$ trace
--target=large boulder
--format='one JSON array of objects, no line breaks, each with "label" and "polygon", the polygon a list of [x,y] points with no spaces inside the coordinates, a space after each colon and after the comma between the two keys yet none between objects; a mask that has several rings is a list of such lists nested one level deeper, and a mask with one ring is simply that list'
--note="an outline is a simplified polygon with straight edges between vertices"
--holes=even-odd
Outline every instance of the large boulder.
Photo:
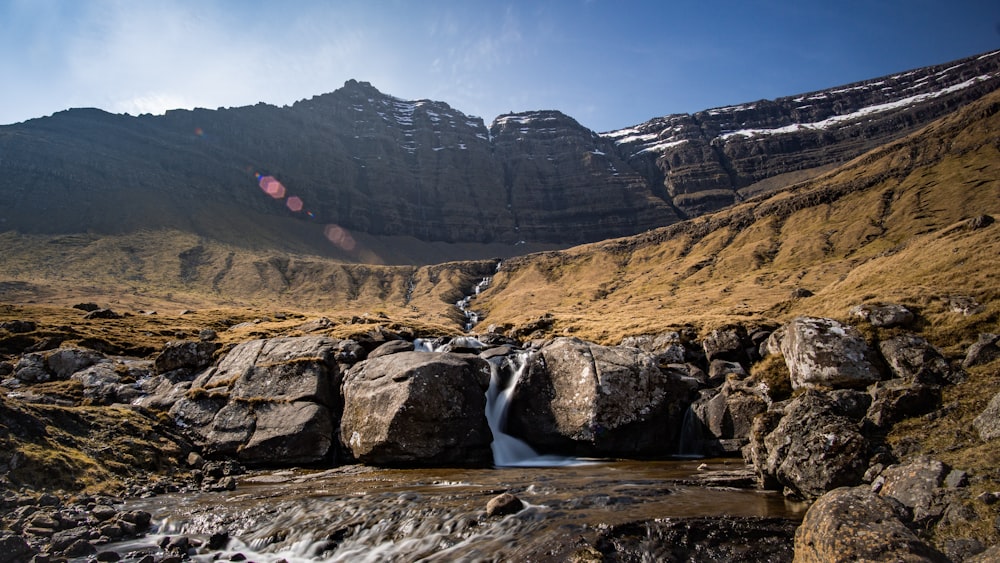
[{"label": "large boulder", "polygon": [[948,558],[922,541],[903,523],[906,509],[873,493],[866,487],[845,487],[833,490],[820,497],[809,509],[795,535],[794,554],[794,563],[851,563],[859,561],[948,562]]},{"label": "large boulder", "polygon": [[30,560],[35,552],[35,551],[23,536],[19,535],[7,530],[0,530],[0,563],[16,563]]},{"label": "large boulder", "polygon": [[46,363],[49,370],[54,374],[57,379],[67,379],[73,374],[81,370],[100,362],[109,362],[103,355],[93,350],[74,348],[60,348],[46,354]]},{"label": "large boulder", "polygon": [[680,333],[673,331],[652,335],[644,335],[625,337],[619,345],[638,348],[652,355],[660,366],[664,366],[672,364],[684,364],[686,356],[686,351]]},{"label": "large boulder", "polygon": [[485,416],[485,393],[489,385],[490,369],[486,361],[473,356],[445,353],[401,352],[392,355],[375,357],[357,364],[345,373],[342,385],[344,406],[339,433],[341,447],[359,462],[376,465],[461,465],[484,466],[492,464],[492,435]]},{"label": "large boulder", "polygon": [[922,384],[937,385],[949,383],[956,383],[964,379],[964,373],[959,369],[953,369],[938,349],[921,337],[913,335],[899,335],[880,342],[879,349],[889,368],[895,377]]},{"label": "large boulder", "polygon": [[181,382],[177,386],[190,386],[183,398],[175,402],[169,412],[177,424],[209,455],[235,456],[244,463],[263,465],[282,465],[318,462],[327,459],[332,451],[339,370],[336,358],[339,341],[324,337],[295,337],[248,341],[235,347],[216,366],[199,374],[193,383]]},{"label": "large boulder", "polygon": [[924,457],[920,457],[905,463],[892,465],[882,471],[872,484],[872,489],[882,497],[891,497],[909,509],[914,523],[922,527],[928,527],[942,518],[949,507],[956,500],[953,496],[955,489],[945,487],[946,479],[951,472],[950,468],[940,461]]},{"label": "large boulder", "polygon": [[751,432],[751,442],[745,450],[745,455],[752,464],[761,484],[770,488],[783,485],[786,494],[806,498],[816,498],[835,487],[859,485],[868,466],[870,443],[859,431],[859,418],[864,411],[855,404],[865,394],[854,391],[848,392],[859,396],[844,396],[812,390],[808,390],[787,403],[777,412],[772,411],[758,417]]},{"label": "large boulder", "polygon": [[161,374],[180,369],[186,369],[194,372],[212,364],[214,358],[214,354],[219,347],[218,342],[201,341],[173,341],[167,342],[163,349],[154,360],[154,367],[157,373]]},{"label": "large boulder", "polygon": [[63,380],[68,378],[73,374],[97,363],[110,361],[103,355],[93,350],[77,348],[59,348],[53,351],[41,352],[34,352],[23,355],[14,367],[14,377],[23,383],[40,383],[55,380]]},{"label": "large boulder", "polygon": [[130,403],[140,396],[140,390],[130,384],[122,383],[122,378],[116,370],[113,364],[106,362],[102,362],[74,373],[70,378],[82,382],[84,398],[93,404],[108,405],[116,403]]},{"label": "large boulder", "polygon": [[831,319],[808,317],[799,317],[789,323],[780,342],[780,349],[789,370],[793,389],[804,388],[863,388],[883,378],[873,351],[859,332],[854,328]]},{"label": "large boulder", "polygon": [[850,311],[851,315],[862,319],[869,322],[873,327],[887,328],[897,326],[905,326],[911,324],[915,319],[914,313],[904,306],[897,304],[864,304],[853,307]]},{"label": "large boulder", "polygon": [[724,360],[729,362],[746,363],[749,359],[746,352],[747,344],[746,330],[740,327],[712,330],[703,340],[702,344],[706,359],[710,363],[716,360]]},{"label": "large boulder", "polygon": [[876,429],[887,430],[894,424],[905,418],[929,413],[938,407],[941,402],[941,396],[940,387],[936,385],[927,385],[903,379],[893,379],[880,382],[870,387],[869,391],[872,398],[872,402],[866,416],[867,421]]},{"label": "large boulder", "polygon": [[558,338],[544,345],[531,359],[512,396],[508,417],[508,432],[526,441],[540,451],[585,456],[646,456],[672,453],[679,439],[684,414],[693,394],[693,381],[672,370],[660,370],[653,356],[636,348],[599,346],[571,338]]}]

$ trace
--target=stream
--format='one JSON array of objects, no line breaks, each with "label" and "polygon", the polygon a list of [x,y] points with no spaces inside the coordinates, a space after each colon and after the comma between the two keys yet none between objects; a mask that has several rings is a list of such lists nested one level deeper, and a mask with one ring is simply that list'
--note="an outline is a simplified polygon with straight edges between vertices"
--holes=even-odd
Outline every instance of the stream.
[{"label": "stream", "polygon": [[[507,354],[490,358],[491,376],[486,396],[486,417],[493,435],[494,468],[384,468],[350,465],[322,470],[295,469],[260,471],[241,476],[236,491],[177,493],[127,501],[124,510],[144,510],[153,515],[153,531],[142,539],[105,546],[122,556],[122,561],[138,562],[151,555],[157,560],[166,554],[160,545],[180,535],[192,540],[191,561],[246,560],[259,562],[566,561],[616,525],[688,518],[745,517],[801,519],[807,505],[788,501],[778,493],[758,491],[749,486],[753,477],[741,460],[707,460],[688,457],[657,461],[627,461],[584,459],[539,454],[525,442],[504,432],[510,397],[534,352],[514,349]],[[483,343],[470,336],[413,342],[417,351],[429,353],[483,350]],[[505,516],[487,516],[486,506],[490,499],[508,491],[523,501],[524,509]],[[459,302],[468,320],[475,321],[466,303]],[[490,283],[486,277],[476,286],[473,296]]]},{"label": "stream", "polygon": [[[201,548],[194,561],[228,560],[237,553],[257,562],[424,561],[562,561],[571,555],[581,544],[611,526],[641,520],[721,515],[800,518],[805,506],[788,502],[779,494],[729,487],[724,482],[699,484],[699,480],[740,472],[743,464],[732,460],[684,460],[645,462],[599,462],[558,467],[516,467],[485,469],[393,469],[347,466],[321,471],[293,470],[262,472],[242,477],[238,489],[232,492],[172,494],[129,501],[126,508],[150,511],[156,524],[155,532],[140,540],[111,546],[128,561],[157,551],[156,545],[165,536],[183,535],[208,542],[212,534],[228,532],[229,544],[215,549]],[[507,490],[522,500],[527,507],[513,515],[487,517],[484,510],[489,499]]]},{"label": "stream", "polygon": [[[800,519],[806,506],[787,501],[779,494],[747,488],[752,476],[741,460],[680,459],[660,461],[587,460],[539,454],[519,439],[504,432],[508,400],[533,352],[520,351],[492,359],[486,413],[493,435],[494,468],[393,469],[351,465],[323,470],[294,469],[263,471],[241,476],[236,491],[169,494],[127,501],[125,510],[145,510],[153,515],[154,531],[142,539],[109,546],[127,561],[140,561],[143,556],[165,554],[158,546],[166,537],[184,536],[202,544],[191,557],[193,561],[240,560],[241,556],[255,562],[460,561],[563,561],[613,526],[632,522],[694,517],[772,517]],[[508,491],[522,500],[526,508],[507,516],[486,516],[486,504],[491,498]],[[446,351],[452,346],[475,349],[483,344],[468,336],[442,344],[418,341],[417,348],[428,353]]]}]

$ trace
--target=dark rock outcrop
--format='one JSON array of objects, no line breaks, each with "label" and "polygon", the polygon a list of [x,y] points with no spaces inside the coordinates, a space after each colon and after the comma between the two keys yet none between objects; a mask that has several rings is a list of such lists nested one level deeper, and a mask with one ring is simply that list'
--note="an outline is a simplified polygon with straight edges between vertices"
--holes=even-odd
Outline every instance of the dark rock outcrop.
[{"label": "dark rock outcrop", "polygon": [[169,412],[176,423],[209,455],[232,456],[247,464],[289,465],[322,461],[331,454],[339,372],[335,358],[338,340],[322,337],[296,337],[248,341],[237,346],[224,357],[217,367],[206,370],[195,379],[186,395],[171,406]]},{"label": "dark rock outcrop", "polygon": [[558,338],[544,345],[531,359],[512,396],[509,413],[508,432],[524,440],[541,451],[590,456],[647,456],[671,453],[678,440],[684,412],[693,392],[690,381],[672,371],[659,369],[652,356],[635,348],[598,346],[574,338]]},{"label": "dark rock outcrop", "polygon": [[789,561],[793,556],[793,540],[796,524],[795,520],[775,518],[735,517],[666,518],[616,525],[601,533],[594,546],[599,556],[592,559],[581,557],[572,561],[662,561],[666,562],[701,561],[752,563],[763,561]]},{"label": "dark rock outcrop", "polygon": [[357,364],[345,373],[342,385],[344,409],[340,425],[339,438],[344,451],[359,462],[376,465],[462,465],[485,466],[492,464],[491,435],[485,416],[485,392],[489,384],[490,370],[486,361],[470,356],[444,353],[403,352],[376,357]]},{"label": "dark rock outcrop", "polygon": [[691,412],[686,421],[686,431],[692,434],[681,438],[682,449],[681,453],[694,453],[708,455],[737,455],[748,442],[754,418],[768,409],[770,402],[765,390],[758,385],[730,376],[718,391],[710,390],[701,392],[701,397],[691,405]]},{"label": "dark rock outcrop", "polygon": [[755,418],[745,456],[757,473],[759,483],[768,488],[784,487],[786,494],[808,498],[816,498],[836,487],[858,485],[868,467],[871,443],[859,430],[859,420],[863,412],[856,403],[865,396],[859,391],[846,391],[839,394],[808,390],[774,411],[770,411]]},{"label": "dark rock outcrop", "polygon": [[914,335],[899,335],[880,342],[879,349],[888,366],[895,377],[918,383],[932,385],[940,385],[950,383],[957,383],[965,377],[963,372],[959,369],[952,368],[939,350],[924,339]]}]

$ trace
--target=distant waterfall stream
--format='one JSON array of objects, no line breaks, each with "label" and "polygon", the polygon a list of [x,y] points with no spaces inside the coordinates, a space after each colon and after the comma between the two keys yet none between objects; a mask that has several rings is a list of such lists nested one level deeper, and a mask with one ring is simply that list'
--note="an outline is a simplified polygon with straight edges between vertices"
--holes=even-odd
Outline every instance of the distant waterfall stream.
[{"label": "distant waterfall stream", "polygon": [[[463,328],[465,332],[470,332],[480,320],[480,314],[476,311],[472,310],[471,306],[472,300],[488,287],[492,281],[492,276],[483,277],[474,287],[471,294],[463,296],[463,298],[456,302],[455,306],[463,314],[465,321]],[[495,272],[499,272],[503,262],[498,260],[496,266]]]}]

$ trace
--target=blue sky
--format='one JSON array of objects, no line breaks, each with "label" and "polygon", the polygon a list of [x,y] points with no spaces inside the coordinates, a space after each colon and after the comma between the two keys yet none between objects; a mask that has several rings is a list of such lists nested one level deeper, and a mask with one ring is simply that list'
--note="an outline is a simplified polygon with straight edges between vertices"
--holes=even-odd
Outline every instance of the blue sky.
[{"label": "blue sky", "polygon": [[796,94],[952,60],[1000,48],[1000,3],[995,0],[677,1],[544,0],[515,2],[490,1],[102,0],[0,0],[0,71],[6,82],[0,93],[0,125],[17,122],[73,107],[98,107],[115,113],[158,113],[174,108],[242,106],[262,101],[280,106],[336,89],[352,78],[370,82],[383,92],[405,99],[435,99],[488,121],[507,111],[559,109],[597,132],[626,127],[657,116]]}]

